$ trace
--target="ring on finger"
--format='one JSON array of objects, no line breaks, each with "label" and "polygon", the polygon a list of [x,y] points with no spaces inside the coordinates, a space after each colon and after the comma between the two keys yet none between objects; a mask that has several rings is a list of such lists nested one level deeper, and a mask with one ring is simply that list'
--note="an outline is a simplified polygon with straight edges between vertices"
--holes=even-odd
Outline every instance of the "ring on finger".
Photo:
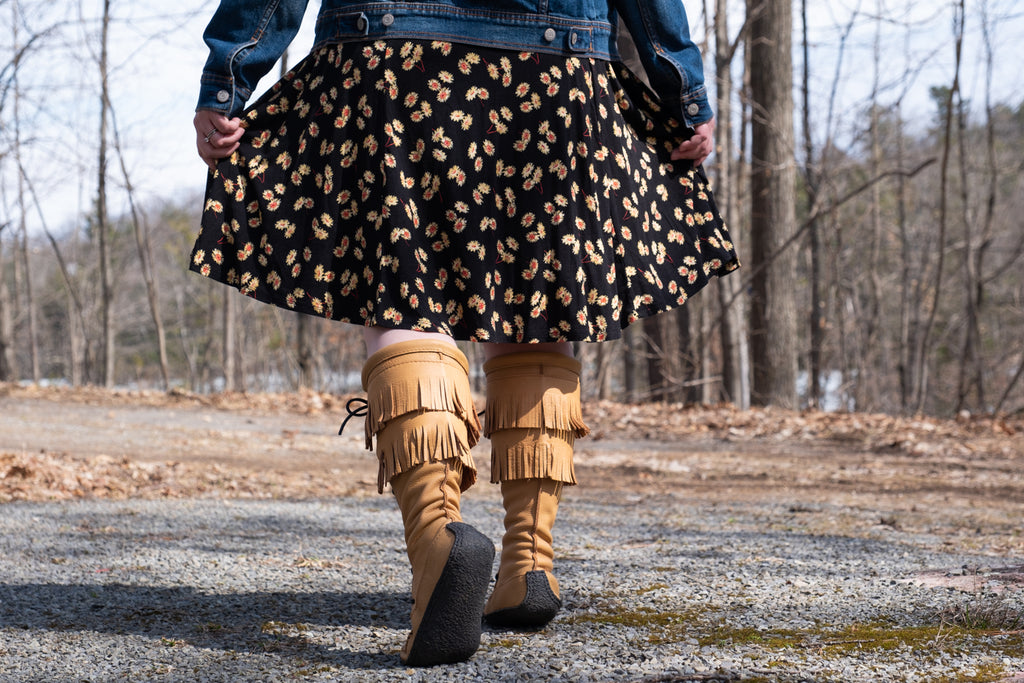
[{"label": "ring on finger", "polygon": [[207,133],[206,133],[204,137],[204,141],[208,143],[211,141],[211,137],[220,132],[215,128],[211,130]]}]

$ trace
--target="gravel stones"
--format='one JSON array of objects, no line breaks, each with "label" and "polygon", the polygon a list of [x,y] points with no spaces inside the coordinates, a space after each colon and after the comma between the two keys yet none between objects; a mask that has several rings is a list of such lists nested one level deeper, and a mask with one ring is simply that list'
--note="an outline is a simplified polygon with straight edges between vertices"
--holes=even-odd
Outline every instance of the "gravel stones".
[{"label": "gravel stones", "polygon": [[[991,681],[1024,671],[1021,629],[963,629],[955,615],[996,605],[1005,614],[1024,614],[1019,585],[992,592],[984,581],[967,591],[914,579],[945,568],[961,577],[964,567],[992,567],[1013,559],[963,552],[928,534],[905,532],[866,517],[841,533],[819,533],[836,516],[856,513],[822,504],[799,512],[765,503],[686,505],[673,496],[594,498],[570,491],[561,507],[556,528],[556,566],[565,606],[553,623],[536,634],[485,630],[481,648],[469,662],[439,669],[407,670],[397,658],[407,630],[409,577],[398,511],[389,496],[316,501],[144,500],[6,504],[0,519],[0,681],[428,681],[440,677],[469,681],[735,681],[926,681],[987,675]],[[498,542],[501,516],[496,487],[479,486],[464,501],[464,518]]]}]

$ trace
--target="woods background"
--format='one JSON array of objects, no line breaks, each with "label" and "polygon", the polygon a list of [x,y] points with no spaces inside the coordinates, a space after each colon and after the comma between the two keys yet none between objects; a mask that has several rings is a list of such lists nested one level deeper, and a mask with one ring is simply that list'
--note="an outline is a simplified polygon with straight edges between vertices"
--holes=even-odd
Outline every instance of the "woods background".
[{"label": "woods background", "polygon": [[[682,309],[635,325],[620,342],[579,345],[585,396],[634,401],[721,402],[897,413],[1010,414],[1024,412],[1024,191],[1024,83],[1018,69],[1007,84],[1005,64],[1019,62],[1020,34],[1001,29],[1021,20],[1024,9],[1012,1],[983,0],[928,3],[858,0],[816,2],[811,10],[838,18],[812,40],[806,0],[685,0],[696,39],[701,40],[717,115],[719,144],[707,167],[745,267],[712,285]],[[158,185],[169,153],[138,153],[167,131],[147,128],[154,111],[127,105],[111,92],[141,90],[148,64],[160,64],[162,42],[176,37],[199,55],[180,76],[196,90],[204,52],[200,39],[212,2],[190,8],[143,2],[0,0],[0,88],[0,381],[245,391],[357,391],[363,355],[360,329],[258,304],[229,289],[185,272],[202,202],[203,166],[195,159],[193,185],[158,196],[137,191],[139,184]],[[175,141],[170,157],[194,158],[189,95],[188,134]],[[54,218],[52,204],[70,187],[80,207]],[[933,37],[927,50],[909,47],[925,28]],[[863,93],[853,108],[842,105],[848,87]],[[915,98],[927,102],[927,116],[907,103]],[[930,82],[936,60],[949,66]],[[479,360],[479,348],[463,345],[471,360]]]}]

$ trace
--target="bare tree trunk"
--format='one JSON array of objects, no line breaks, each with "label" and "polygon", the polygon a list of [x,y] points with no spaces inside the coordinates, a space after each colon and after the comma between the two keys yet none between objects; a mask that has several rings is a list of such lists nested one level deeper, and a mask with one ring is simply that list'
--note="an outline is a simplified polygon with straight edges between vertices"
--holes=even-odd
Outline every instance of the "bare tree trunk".
[{"label": "bare tree trunk", "polygon": [[[962,97],[958,97],[961,201],[963,205],[965,292],[965,331],[959,371],[957,413],[965,408],[971,386],[975,387],[978,411],[986,410],[984,372],[982,362],[980,317],[984,299],[985,283],[983,275],[985,255],[993,240],[992,230],[998,189],[999,174],[996,160],[995,129],[991,96],[994,55],[991,40],[986,2],[981,2],[981,9],[986,61],[985,100],[986,121],[985,125],[987,192],[983,216],[980,221],[971,220],[968,203],[968,189],[970,185],[967,166],[966,114]],[[973,238],[977,231],[978,239]]]},{"label": "bare tree trunk", "polygon": [[614,355],[613,348],[609,342],[597,343],[596,362],[596,374],[595,385],[597,398],[600,400],[606,400],[611,396],[610,381],[610,371],[612,363],[611,360]]},{"label": "bare tree trunk", "polygon": [[147,298],[156,336],[160,369],[164,391],[170,389],[170,375],[164,326],[159,303],[157,277],[155,272],[149,240],[148,230],[143,223],[135,201],[134,188],[125,162],[115,115],[112,105],[108,102],[113,123],[114,143],[118,158],[128,197],[133,231],[135,238],[140,265],[147,293]]},{"label": "bare tree trunk", "polygon": [[[882,234],[881,199],[881,184],[874,184],[871,189],[869,246],[867,264],[867,298],[865,315],[860,316],[864,331],[857,352],[859,361],[855,399],[857,409],[871,409],[878,396],[877,375],[880,369],[884,374],[884,368],[880,368],[880,359],[873,357],[878,347],[878,327],[881,315],[881,288],[879,268]],[[881,140],[879,95],[882,65],[881,30],[883,7],[878,3],[874,45],[873,76],[870,111],[871,176],[876,177],[880,174],[883,155]]]},{"label": "bare tree trunk", "polygon": [[238,381],[239,369],[239,358],[237,338],[237,296],[231,288],[225,288],[223,303],[223,360],[224,390],[228,392],[242,390]]},{"label": "bare tree trunk", "polygon": [[[913,369],[915,365],[913,349],[917,347],[911,331],[917,327],[910,322],[920,311],[912,305],[913,295],[916,288],[907,213],[908,201],[905,177],[899,176],[897,188],[897,223],[901,249],[900,324],[900,352],[899,369],[900,405],[901,411],[906,412],[910,406],[913,382]],[[906,145],[901,105],[897,104],[897,165],[902,168],[906,157]]]},{"label": "bare tree trunk", "polygon": [[[30,358],[33,382],[37,384],[41,381],[41,373],[39,357],[38,326],[34,289],[32,281],[32,271],[29,261],[28,231],[26,217],[27,208],[25,200],[24,183],[24,176],[19,172],[18,182],[19,188],[18,202],[20,217],[20,257],[24,267],[24,283],[25,307],[27,315],[30,347]],[[16,155],[20,168],[20,149],[17,150]],[[21,147],[19,143],[16,149]]]},{"label": "bare tree trunk", "polygon": [[693,337],[692,310],[691,303],[677,309],[676,316],[679,356],[681,362],[680,375],[682,382],[682,390],[679,398],[685,403],[692,403],[697,401],[700,394],[697,381],[699,369],[695,354],[695,345]]},{"label": "bare tree trunk", "polygon": [[623,331],[621,348],[623,357],[622,361],[624,390],[628,401],[633,402],[638,402],[638,379],[635,364],[636,346],[636,339],[639,329],[639,325],[632,325]]},{"label": "bare tree trunk", "polygon": [[[739,39],[733,44],[729,38],[727,0],[715,0],[715,59],[717,83],[716,174],[719,181],[715,190],[717,199],[736,236],[740,215],[737,199],[739,176],[734,167],[735,151],[733,137],[732,93],[733,85],[731,70]],[[744,299],[738,295],[736,278],[719,278],[717,291],[721,317],[722,351],[722,384],[725,397],[742,408],[749,407],[749,353],[744,325]]]},{"label": "bare tree trunk", "polygon": [[916,359],[917,365],[915,376],[916,410],[921,413],[927,398],[927,362],[932,342],[931,336],[937,318],[944,278],[944,273],[948,212],[948,170],[952,147],[952,132],[954,112],[954,98],[960,87],[960,74],[965,15],[965,0],[960,0],[954,9],[954,44],[955,58],[953,82],[945,102],[945,130],[943,142],[943,151],[940,165],[939,212],[939,228],[936,242],[938,254],[927,319],[920,336]]},{"label": "bare tree trunk", "polygon": [[971,219],[968,192],[970,182],[967,165],[967,117],[962,96],[957,92],[956,103],[959,173],[959,191],[964,242],[962,252],[962,259],[964,274],[964,335],[959,362],[957,400],[955,409],[957,413],[967,408],[972,387],[975,391],[979,408],[984,405],[984,388],[978,348],[980,341],[979,312],[979,291],[982,287],[980,273],[975,269],[978,257],[974,233],[978,228]]},{"label": "bare tree trunk", "polygon": [[782,248],[796,231],[792,71],[792,8],[789,0],[747,0],[748,20],[750,24],[751,92],[753,106],[751,187],[752,203],[751,239],[753,259],[758,265],[773,257],[773,262],[754,277],[751,307],[751,344],[754,363],[752,402],[797,408],[796,383],[797,366],[795,297],[793,291],[793,275],[796,270],[794,252]]},{"label": "bare tree trunk", "polygon": [[106,189],[107,161],[107,134],[109,112],[108,73],[108,42],[110,18],[110,0],[104,0],[101,28],[101,39],[99,63],[99,71],[101,84],[98,168],[98,181],[96,207],[96,229],[98,240],[100,265],[101,307],[103,350],[103,370],[102,385],[109,387],[115,384],[116,346],[113,299],[114,295],[112,281]]},{"label": "bare tree trunk", "polygon": [[[808,377],[808,405],[816,410],[821,408],[822,349],[824,344],[825,321],[825,309],[822,294],[821,270],[822,250],[818,222],[812,219],[808,227],[811,299],[809,321],[810,341]],[[810,47],[808,33],[807,0],[801,0],[801,9],[803,61],[802,78],[802,103],[804,150],[804,171],[808,210],[810,215],[818,204],[818,181],[810,116]]]},{"label": "bare tree trunk", "polygon": [[982,2],[982,21],[986,60],[985,104],[986,108],[986,161],[988,181],[988,187],[983,222],[981,243],[978,248],[975,269],[979,276],[976,289],[974,293],[977,308],[981,308],[985,298],[984,293],[985,280],[983,264],[987,251],[994,241],[993,229],[1000,177],[996,154],[996,129],[994,117],[994,107],[992,101],[992,82],[994,70],[994,55],[987,2]]},{"label": "bare tree trunk", "polygon": [[299,387],[304,390],[313,388],[315,380],[314,339],[313,320],[307,315],[297,312],[296,329],[297,363],[299,368]]},{"label": "bare tree trunk", "polygon": [[18,171],[24,182],[39,216],[41,228],[52,248],[68,295],[68,304],[69,312],[68,331],[70,338],[72,374],[72,382],[75,387],[83,381],[88,370],[88,346],[85,336],[84,306],[76,288],[66,261],[63,257],[59,244],[47,226],[40,204],[39,197],[24,168],[19,166]]},{"label": "bare tree trunk", "polygon": [[[911,412],[917,364],[918,337],[922,328],[921,317],[923,312],[920,303],[922,296],[922,278],[918,275],[914,256],[917,251],[912,246],[908,213],[909,201],[906,176],[898,177],[897,194],[897,217],[901,251],[900,335],[899,381],[900,385],[900,409],[902,413]],[[901,97],[896,106],[897,126],[897,160],[899,168],[903,168],[906,160],[906,140]],[[908,64],[911,59],[911,44],[912,32],[909,28],[906,33],[904,50]]]},{"label": "bare tree trunk", "polygon": [[1005,405],[1008,400],[1011,393],[1024,375],[1024,361],[1022,361],[1014,374],[993,410],[993,414],[997,416],[1002,414]]},{"label": "bare tree trunk", "polygon": [[656,315],[643,321],[642,346],[646,363],[648,387],[648,396],[650,401],[663,402],[667,400],[668,392],[666,372],[664,315]]},{"label": "bare tree trunk", "polygon": [[[41,378],[37,322],[37,315],[31,269],[29,263],[28,231],[26,217],[27,209],[24,174],[20,172],[22,165],[21,115],[20,111],[21,97],[21,89],[19,81],[19,70],[22,53],[18,29],[20,22],[18,15],[20,6],[16,3],[11,6],[14,14],[12,26],[15,55],[12,65],[13,69],[12,84],[13,91],[14,151],[15,162],[18,167],[18,198],[20,249],[17,250],[24,272],[25,308],[27,315],[30,350],[30,359],[33,383],[39,384]],[[12,366],[13,371],[17,369],[16,361]]]},{"label": "bare tree trunk", "polygon": [[[0,382],[16,381],[19,377],[11,311],[12,304],[5,274],[6,266],[2,242],[0,240]],[[0,224],[0,239],[4,230],[11,223]]]}]

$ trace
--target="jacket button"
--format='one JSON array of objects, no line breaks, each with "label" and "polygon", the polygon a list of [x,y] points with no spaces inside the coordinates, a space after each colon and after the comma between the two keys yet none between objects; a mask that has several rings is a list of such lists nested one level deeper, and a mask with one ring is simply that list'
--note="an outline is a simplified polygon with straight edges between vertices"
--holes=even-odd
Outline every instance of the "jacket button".
[{"label": "jacket button", "polygon": [[367,27],[367,21],[365,17],[360,17],[357,21],[357,29],[360,31],[365,31]]},{"label": "jacket button", "polygon": [[393,14],[388,13],[388,14],[383,15],[382,20],[383,25],[386,27],[392,26],[395,20]]},{"label": "jacket button", "polygon": [[230,93],[226,90],[222,89],[216,93],[216,97],[217,101],[221,103],[225,103],[229,101],[230,97]]},{"label": "jacket button", "polygon": [[556,31],[552,28],[548,28],[544,33],[544,39],[549,42],[554,41],[557,35]]},{"label": "jacket button", "polygon": [[697,103],[692,103],[687,106],[687,114],[691,116],[696,116],[700,111],[700,107]]}]

